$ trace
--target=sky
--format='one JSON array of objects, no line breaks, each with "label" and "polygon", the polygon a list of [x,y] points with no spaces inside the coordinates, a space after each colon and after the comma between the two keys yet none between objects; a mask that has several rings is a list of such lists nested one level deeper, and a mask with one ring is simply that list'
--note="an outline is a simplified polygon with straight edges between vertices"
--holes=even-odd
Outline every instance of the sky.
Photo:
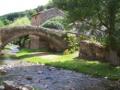
[{"label": "sky", "polygon": [[22,11],[32,9],[37,7],[38,6],[47,4],[49,0],[0,0],[0,15],[8,14],[9,13]]}]

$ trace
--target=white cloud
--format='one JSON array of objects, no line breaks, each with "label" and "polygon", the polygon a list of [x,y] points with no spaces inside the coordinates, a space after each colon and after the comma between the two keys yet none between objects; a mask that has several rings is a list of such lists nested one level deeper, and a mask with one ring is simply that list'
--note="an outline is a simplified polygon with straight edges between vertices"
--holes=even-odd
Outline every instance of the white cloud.
[{"label": "white cloud", "polygon": [[49,0],[1,0],[0,3],[0,15],[7,14],[8,13],[21,11],[29,9],[36,8],[38,6],[47,4]]}]

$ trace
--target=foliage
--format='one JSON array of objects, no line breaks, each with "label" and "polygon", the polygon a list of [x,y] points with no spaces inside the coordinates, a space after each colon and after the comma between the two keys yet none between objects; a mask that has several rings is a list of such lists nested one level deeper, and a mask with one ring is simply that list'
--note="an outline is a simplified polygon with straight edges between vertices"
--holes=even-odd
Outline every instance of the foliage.
[{"label": "foliage", "polygon": [[38,6],[38,7],[34,9],[38,12],[39,12],[44,10],[44,6]]},{"label": "foliage", "polygon": [[[25,16],[29,18],[30,19],[31,19],[33,15],[37,14],[37,11],[34,9],[30,9],[32,10],[27,10],[23,12],[25,13],[24,16],[21,17],[25,17]],[[19,17],[18,16],[18,18],[19,18]]]},{"label": "foliage", "polygon": [[0,21],[5,25],[7,25],[11,23],[9,20],[3,17],[0,17]]},{"label": "foliage", "polygon": [[[116,28],[116,24],[117,26],[120,22],[120,12],[119,14],[120,8],[120,0],[53,0],[54,5],[66,11],[67,11],[67,16],[70,22],[82,21],[89,25],[90,26],[92,30],[106,31],[105,34],[105,36],[106,34],[108,39],[106,39],[108,43],[109,48],[119,49],[118,48],[120,47],[116,47],[116,45],[118,46],[119,44],[117,40],[118,40],[118,38],[116,34],[116,33],[119,29]],[[113,42],[114,40],[114,44],[113,46]],[[103,28],[104,26],[104,30]]]},{"label": "foliage", "polygon": [[53,18],[45,22],[42,26],[47,28],[51,28],[55,29],[64,30],[63,18],[61,17],[57,17]]},{"label": "foliage", "polygon": [[[25,60],[26,61],[34,63],[38,63],[47,65],[57,67],[57,68],[61,68],[71,70],[82,73],[88,74],[93,76],[106,77],[110,79],[120,79],[120,67],[113,67],[105,63],[101,63],[97,61],[87,60],[75,58],[78,56],[78,53],[74,52],[76,53],[66,55],[60,54],[53,54],[57,56],[51,59],[53,60],[51,60],[47,57],[48,58],[43,58],[43,55],[42,57],[37,55],[33,57],[33,56],[30,55],[33,53],[32,50],[23,50],[21,51],[18,53],[17,52],[17,57]],[[50,52],[50,54],[52,58],[52,54]],[[38,52],[37,50],[36,52]]]},{"label": "foliage", "polygon": [[20,37],[14,41],[13,40],[13,44],[17,45],[21,48],[24,48],[27,41],[29,41],[29,36],[27,35]]},{"label": "foliage", "polygon": [[68,44],[68,48],[64,51],[64,54],[69,54],[74,52],[78,50],[79,48],[79,38],[75,37],[77,36],[73,34],[70,34],[68,33],[65,38],[65,40],[66,40]]},{"label": "foliage", "polygon": [[54,6],[52,2],[52,0],[49,0],[49,3],[46,5],[45,6],[46,9],[54,8]]},{"label": "foliage", "polygon": [[16,18],[24,16],[24,13],[16,13],[18,12],[14,13],[7,14],[1,17],[5,18],[10,21],[14,21]]},{"label": "foliage", "polygon": [[56,29],[63,30],[64,28],[62,24],[56,21],[46,21],[48,22],[44,23],[43,27],[48,28]]},{"label": "foliage", "polygon": [[12,22],[13,21],[18,18],[24,17],[27,16],[28,18],[32,18],[30,17],[35,13],[37,12],[33,9],[29,10],[28,10],[21,12],[10,13],[2,16],[0,16],[1,19],[2,17],[4,21],[5,19]]},{"label": "foliage", "polygon": [[18,18],[11,24],[8,26],[19,26],[26,25],[30,25],[31,22],[30,22],[29,18],[25,16],[26,17]]},{"label": "foliage", "polygon": [[[4,15],[0,16],[0,20],[5,24],[3,25],[8,25],[12,23],[14,23],[12,22],[19,18],[26,17],[30,19],[32,18],[32,15],[34,15],[43,10],[47,8],[47,6],[39,6],[37,8],[24,11],[20,12],[9,13],[9,14]],[[51,7],[48,6],[50,9]]]},{"label": "foliage", "polygon": [[4,25],[4,24],[0,19],[0,27],[3,27]]}]

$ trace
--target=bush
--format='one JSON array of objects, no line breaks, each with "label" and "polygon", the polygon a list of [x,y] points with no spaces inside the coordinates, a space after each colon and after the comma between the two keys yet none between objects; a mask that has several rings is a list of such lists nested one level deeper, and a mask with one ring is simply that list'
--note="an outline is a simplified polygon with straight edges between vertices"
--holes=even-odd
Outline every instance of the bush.
[{"label": "bush", "polygon": [[74,52],[78,50],[79,48],[79,38],[75,36],[77,35],[71,34],[67,34],[65,38],[65,39],[68,43],[68,47],[64,52],[64,54],[69,54]]},{"label": "bush", "polygon": [[47,21],[42,25],[43,27],[55,29],[64,30],[63,19],[62,17],[56,17],[54,18],[53,18]]},{"label": "bush", "polygon": [[46,22],[43,26],[43,27],[55,29],[64,30],[64,26],[60,23],[56,21],[50,21]]},{"label": "bush", "polygon": [[0,19],[0,27],[3,27],[4,25],[4,24]]},{"label": "bush", "polygon": [[30,21],[28,17],[26,15],[25,17],[19,18],[18,18],[11,24],[8,26],[17,26],[26,25],[30,25]]},{"label": "bush", "polygon": [[14,41],[13,40],[13,44],[17,45],[21,48],[25,48],[25,45],[28,40],[29,42],[29,35],[25,35],[25,36],[20,37]]}]

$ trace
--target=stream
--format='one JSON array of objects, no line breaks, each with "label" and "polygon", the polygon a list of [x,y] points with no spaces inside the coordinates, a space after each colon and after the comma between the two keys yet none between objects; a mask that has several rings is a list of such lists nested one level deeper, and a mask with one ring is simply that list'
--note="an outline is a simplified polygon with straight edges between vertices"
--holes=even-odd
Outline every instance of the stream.
[{"label": "stream", "polygon": [[[19,53],[19,47],[16,45],[11,45],[11,44],[7,46],[6,47],[2,52],[6,54],[4,55],[7,57],[1,58],[0,59],[0,65],[8,64],[4,66],[4,69],[7,73],[7,75],[1,75],[0,78],[0,90],[4,90],[3,81],[7,81],[6,80],[15,82],[21,85],[28,85],[37,88],[37,90],[72,90],[120,90],[120,84],[117,82],[112,82],[109,80],[103,78],[99,78],[91,77],[91,76],[80,73],[75,72],[73,71],[61,69],[53,68],[55,67],[50,67],[43,65],[33,64],[25,62],[18,62],[17,64],[13,65],[11,64],[15,61],[17,61],[20,59],[15,59],[11,57],[12,58],[8,57],[11,55],[15,56],[18,51]],[[14,68],[9,68],[12,67]]]},{"label": "stream", "polygon": [[4,53],[4,56],[1,56],[0,59],[0,65],[8,64],[18,60],[19,59],[17,59],[10,57],[11,55],[14,56],[18,51],[19,53],[19,46],[11,44],[9,44],[9,46],[8,44],[2,52]]}]

